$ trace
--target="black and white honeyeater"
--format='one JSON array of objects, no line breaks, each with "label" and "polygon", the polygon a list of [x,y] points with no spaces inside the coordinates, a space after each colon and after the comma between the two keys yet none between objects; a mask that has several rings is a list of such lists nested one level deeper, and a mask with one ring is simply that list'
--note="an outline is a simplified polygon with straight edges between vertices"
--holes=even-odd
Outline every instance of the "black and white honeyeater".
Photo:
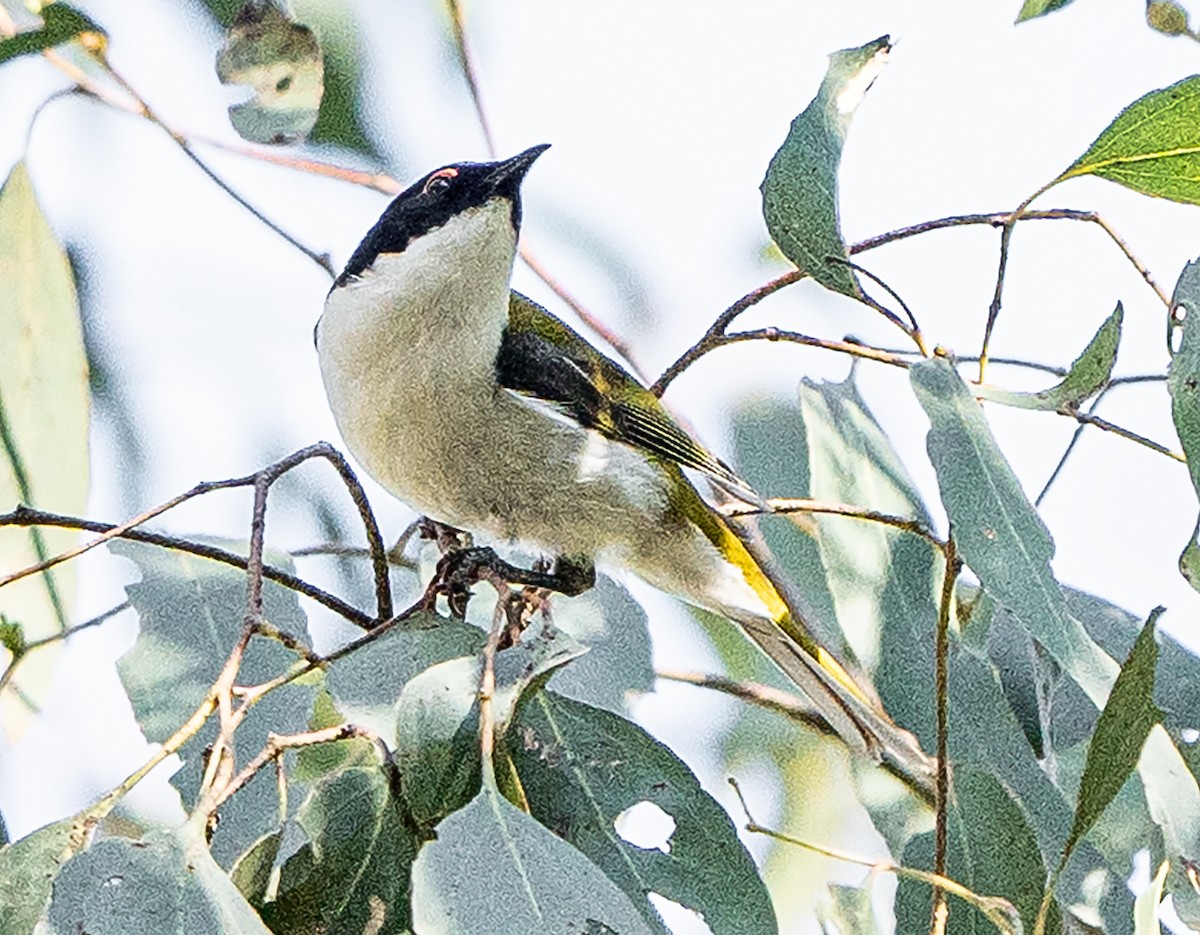
[{"label": "black and white honeyeater", "polygon": [[521,220],[520,185],[544,144],[503,161],[449,165],[427,174],[395,198],[353,254],[329,294],[316,333],[321,372],[336,423],[352,455],[379,484],[420,513],[488,540],[518,542],[589,568],[593,562],[625,568],[660,590],[733,620],[811,699],[837,732],[857,749],[874,746],[874,712],[846,671],[816,640],[728,521],[702,498],[682,469],[693,469],[742,499],[756,499],[745,483],[677,424],[652,392],[549,312],[509,287]]}]

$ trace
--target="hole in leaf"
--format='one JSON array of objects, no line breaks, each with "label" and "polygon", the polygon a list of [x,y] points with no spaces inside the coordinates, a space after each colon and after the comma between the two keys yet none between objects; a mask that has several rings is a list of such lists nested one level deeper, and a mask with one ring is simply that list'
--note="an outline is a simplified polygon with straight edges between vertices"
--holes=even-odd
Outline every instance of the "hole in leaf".
[{"label": "hole in leaf", "polygon": [[617,834],[628,843],[643,849],[656,849],[670,854],[670,839],[677,827],[673,818],[661,808],[651,802],[643,800],[626,809],[616,816],[613,823]]},{"label": "hole in leaf", "polygon": [[705,922],[702,915],[658,893],[652,891],[647,894],[649,899],[673,935],[712,935],[712,930]]},{"label": "hole in leaf", "polygon": [[1183,728],[1180,733],[1180,737],[1183,743],[1188,744],[1193,744],[1200,740],[1200,730],[1193,728]]}]

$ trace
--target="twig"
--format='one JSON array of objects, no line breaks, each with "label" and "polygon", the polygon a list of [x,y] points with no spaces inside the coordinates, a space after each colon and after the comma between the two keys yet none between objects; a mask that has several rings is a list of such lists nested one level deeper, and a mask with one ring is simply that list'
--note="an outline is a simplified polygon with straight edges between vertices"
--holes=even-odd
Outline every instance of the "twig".
[{"label": "twig", "polygon": [[[374,617],[361,611],[331,594],[287,572],[272,566],[264,566],[262,574],[269,579],[316,601],[357,626],[369,629],[376,622]],[[233,552],[182,538],[139,530],[129,530],[118,537],[122,539],[140,542],[190,554],[245,570],[248,559]],[[114,528],[113,524],[97,522],[75,517],[49,513],[19,505],[12,513],[0,514],[0,526],[46,526],[77,529],[94,532],[105,532]]]},{"label": "twig", "polygon": [[[947,839],[947,815],[950,779],[950,767],[948,755],[948,640],[956,583],[962,564],[957,552],[952,528],[942,548],[945,563],[935,644],[935,693],[937,737],[936,742],[936,803],[934,873],[943,878],[946,873]],[[944,932],[947,910],[942,886],[935,886],[933,893],[933,929]]]},{"label": "twig", "polygon": [[[1080,421],[1072,435],[1071,439],[1048,479],[1034,501],[1035,506],[1040,506],[1051,488],[1057,480],[1078,443],[1088,423]],[[1167,376],[1159,374],[1148,374],[1116,378],[1110,381],[1098,394],[1089,407],[1086,415],[1091,416],[1096,412],[1102,399],[1115,387],[1152,382],[1165,382]],[[994,363],[1000,360],[993,358]]]},{"label": "twig", "polygon": [[1136,443],[1179,462],[1186,463],[1186,456],[1181,452],[1174,451],[1154,441],[1116,424],[1097,416],[1071,409],[1060,410],[1060,414],[1073,418],[1084,425],[1091,425]]},{"label": "twig", "polygon": [[26,643],[15,652],[8,666],[0,675],[0,693],[10,683],[20,662],[32,652],[51,644],[65,640],[79,632],[99,625],[131,607],[131,603],[127,600],[86,621],[63,631]]},{"label": "twig", "polygon": [[885,872],[924,883],[952,894],[978,909],[1002,932],[1015,931],[1021,922],[1015,906],[1004,898],[980,895],[949,877],[904,866],[886,859],[876,860],[856,856],[841,850],[809,842],[761,825],[752,816],[740,787],[735,779],[729,778],[729,782],[739,800],[747,819],[746,830],[752,833],[759,833],[784,843],[802,848],[828,858],[863,867],[873,872]]},{"label": "twig", "polygon": [[353,724],[347,723],[327,728],[289,735],[269,733],[267,742],[261,751],[247,763],[245,767],[225,785],[215,797],[211,805],[209,815],[213,814],[231,797],[243,788],[268,763],[279,761],[286,750],[356,738],[370,739],[379,747],[383,743],[373,730]]},{"label": "twig", "polygon": [[899,328],[916,343],[919,353],[928,358],[929,353],[920,328],[910,308],[900,295],[890,285],[877,275],[864,267],[848,260],[830,257],[835,260],[843,263],[874,282],[887,292],[901,307],[908,319],[908,324],[868,295],[863,295],[864,301],[872,308],[878,311]]},{"label": "twig", "polygon": [[685,671],[655,669],[656,678],[717,691],[785,716],[821,733],[832,734],[833,730],[827,721],[806,698],[755,681],[738,681],[725,676]]},{"label": "twig", "polygon": [[[321,458],[332,464],[345,484],[358,511],[366,532],[374,567],[378,619],[385,619],[393,614],[386,554],[378,525],[364,491],[345,458],[327,442],[320,442],[298,451],[252,474],[240,477],[202,483],[120,525],[109,527],[94,540],[0,579],[0,587],[78,556],[113,538],[135,538],[126,534],[155,517],[191,499],[214,491],[252,486],[257,490],[264,482],[268,487],[276,479],[307,460]],[[0,525],[4,525],[5,516],[0,516]],[[12,516],[24,509],[19,506]]]},{"label": "twig", "polygon": [[493,614],[493,621],[482,654],[482,666],[478,692],[479,708],[480,752],[485,771],[492,771],[492,759],[494,748],[494,733],[495,727],[493,703],[495,691],[495,662],[501,635],[504,631],[507,620],[505,608],[510,592],[506,583],[494,579],[490,581],[497,590],[497,600]]},{"label": "twig", "polygon": [[455,49],[463,76],[466,81],[488,152],[495,158],[496,150],[494,139],[482,100],[480,87],[476,74],[473,57],[467,40],[463,10],[458,0],[446,0]]},{"label": "twig", "polygon": [[924,539],[939,550],[945,550],[946,543],[922,522],[912,519],[842,503],[804,498],[772,498],[765,501],[766,509],[750,504],[734,503],[722,508],[721,512],[728,517],[799,513],[839,515],[885,525],[911,533]]}]

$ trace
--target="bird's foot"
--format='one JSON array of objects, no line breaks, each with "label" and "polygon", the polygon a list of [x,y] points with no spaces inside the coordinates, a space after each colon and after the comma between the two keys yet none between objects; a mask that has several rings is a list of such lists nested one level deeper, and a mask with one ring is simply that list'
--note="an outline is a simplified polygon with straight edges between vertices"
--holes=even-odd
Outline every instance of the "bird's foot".
[{"label": "bird's foot", "polygon": [[537,567],[530,569],[520,568],[500,558],[492,547],[471,547],[453,549],[443,556],[438,565],[434,585],[430,590],[431,595],[444,594],[447,599],[451,613],[460,619],[464,618],[468,602],[472,595],[471,586],[484,579],[498,585],[521,585],[526,589],[552,591],[573,597],[591,588],[595,582],[595,567],[586,559],[560,557],[555,563],[553,570]]}]

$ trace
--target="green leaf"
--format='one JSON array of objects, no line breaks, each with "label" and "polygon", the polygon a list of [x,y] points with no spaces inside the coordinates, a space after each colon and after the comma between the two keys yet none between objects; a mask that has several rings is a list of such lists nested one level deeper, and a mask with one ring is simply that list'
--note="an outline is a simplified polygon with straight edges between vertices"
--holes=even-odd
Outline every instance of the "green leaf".
[{"label": "green leaf", "polygon": [[84,14],[64,3],[52,2],[42,7],[39,11],[44,23],[40,29],[25,31],[4,39],[0,39],[0,64],[18,56],[39,53],[89,32],[103,37],[103,30]]},{"label": "green leaf", "polygon": [[833,52],[823,83],[809,106],[793,120],[788,136],[772,159],[761,187],[765,222],[771,236],[785,256],[826,288],[857,298],[862,292],[855,274],[842,262],[848,255],[838,219],[838,168],[849,124],[864,95],[886,63],[891,47],[889,37],[885,35],[860,47]]},{"label": "green leaf", "polygon": [[[406,684],[398,702],[396,720],[396,754],[401,773],[404,796],[419,826],[431,826],[472,799],[481,784],[478,695],[483,661],[477,655],[450,660],[427,669]],[[587,651],[566,633],[542,627],[526,631],[518,645],[497,654],[495,661],[496,686],[492,704],[497,738],[504,735],[523,693],[544,683],[553,671]]]},{"label": "green leaf", "polygon": [[[0,513],[19,503],[76,516],[85,509],[89,482],[89,395],[87,365],[74,280],[67,258],[38,203],[24,162],[18,162],[0,190],[0,347],[5,355],[0,371]],[[21,621],[25,640],[34,641],[62,632],[68,627],[75,579],[74,565],[67,565],[5,586],[3,604],[8,618]],[[49,646],[23,662],[0,700],[0,727],[15,741],[23,733],[31,715],[29,703],[40,704],[47,694],[59,649]],[[70,529],[0,528],[0,578],[74,546],[80,535]]]},{"label": "green leaf", "polygon": [[[1006,899],[1016,908],[1025,931],[1032,931],[1047,873],[1039,854],[1032,824],[1001,783],[990,772],[971,767],[957,767],[954,772],[953,796],[949,805],[947,875],[979,895]],[[895,909],[898,932],[925,932],[930,928],[930,885],[902,876],[899,880]],[[947,932],[951,935],[994,933],[998,928],[973,906],[951,897]],[[933,857],[933,833],[928,833],[912,840],[901,861],[904,866],[929,869]],[[1056,909],[1051,912],[1046,933],[1060,932],[1060,918]]]},{"label": "green leaf", "polygon": [[1200,76],[1191,76],[1163,89],[1152,91],[1125,108],[1101,134],[1083,155],[1057,178],[1053,184],[1084,175],[1093,175],[1113,181],[1140,193],[1189,204],[1200,204]]},{"label": "green leaf", "polygon": [[1188,11],[1173,0],[1148,0],[1146,7],[1146,21],[1151,28],[1166,35],[1189,35],[1191,31]]},{"label": "green leaf", "polygon": [[4,614],[0,613],[0,645],[15,658],[25,654],[27,643],[23,628],[19,622],[10,621]]},{"label": "green leaf", "polygon": [[511,804],[489,785],[468,805],[437,826],[437,839],[423,848],[413,868],[413,930],[425,935],[527,935],[531,932],[638,935],[655,935],[663,929],[648,926],[628,897],[588,858]]},{"label": "green leaf", "polygon": [[86,846],[89,837],[85,813],[43,827],[15,842],[0,848],[0,935],[29,935],[42,915],[50,898],[52,885],[64,861]]},{"label": "green leaf", "polygon": [[247,851],[237,858],[230,871],[230,878],[246,900],[259,911],[266,899],[275,862],[278,855],[282,834],[282,829],[276,829],[258,839]]},{"label": "green leaf", "polygon": [[273,3],[252,0],[244,5],[227,33],[225,43],[217,58],[216,67],[218,77],[223,84],[247,85],[254,94],[250,100],[229,107],[230,121],[239,135],[252,142],[267,144],[288,143],[307,136],[316,124],[324,89],[324,64],[317,38],[309,27],[294,21],[286,11]]},{"label": "green leaf", "polygon": [[872,889],[870,877],[862,886],[830,884],[828,905],[817,907],[817,915],[823,931],[834,931],[843,935],[879,935],[889,930],[876,916]]},{"label": "green leaf", "polygon": [[1123,315],[1122,305],[1118,303],[1113,313],[1107,318],[1089,344],[1072,364],[1063,380],[1051,388],[1036,392],[1016,392],[984,385],[975,388],[976,395],[993,402],[1024,409],[1047,411],[1072,410],[1105,387],[1109,381],[1120,341]]},{"label": "green leaf", "polygon": [[[295,768],[289,772],[291,778],[301,782],[314,782],[350,766],[375,764],[378,758],[377,749],[373,742],[363,737],[354,737],[343,740],[303,746],[296,750]],[[337,707],[326,687],[320,687],[315,694],[312,711],[307,725],[310,732],[340,725],[350,721]],[[356,725],[363,726],[359,720],[353,720]]]},{"label": "green leaf", "polygon": [[1098,706],[1102,705],[1119,667],[1090,639],[1080,623],[1071,616],[1049,565],[1055,545],[1001,452],[971,391],[947,360],[936,359],[919,362],[910,369],[910,377],[919,401],[932,423],[926,443],[960,553],[987,591],[1010,611],[1035,640],[1041,643]]},{"label": "green leaf", "polygon": [[419,845],[397,789],[396,777],[388,767],[354,767],[327,778],[313,789],[298,813],[297,822],[309,840],[282,867],[276,900],[263,907],[263,917],[274,933],[322,932],[328,935],[355,935],[367,931],[384,935],[399,935],[411,927],[409,901],[411,868]]},{"label": "green leaf", "polygon": [[165,932],[185,932],[194,935],[270,935],[266,927],[211,856],[202,841],[192,837],[189,828],[177,832],[154,834],[137,841],[120,838],[103,839],[67,862],[56,877],[44,935],[158,935]]},{"label": "green leaf", "polygon": [[[118,671],[140,726],[150,742],[162,742],[184,723],[203,700],[241,634],[246,606],[246,572],[195,556],[137,543],[114,541],[107,545],[112,552],[135,561],[142,579],[125,590],[139,617],[139,634],[133,647],[118,660]],[[276,786],[270,770],[263,770],[221,808],[219,824],[213,836],[213,852],[224,866],[229,864],[258,838],[276,827],[278,811]],[[237,732],[239,766],[264,747],[270,732],[285,734],[305,730],[315,688],[295,681],[272,691],[252,707]],[[247,647],[238,676],[239,684],[255,685],[285,672],[297,656],[276,641],[256,637]],[[294,591],[267,580],[263,589],[265,618],[279,629],[304,640],[307,621]],[[188,808],[195,800],[203,769],[204,748],[215,739],[217,724],[212,720],[178,754],[185,764],[171,779]],[[287,567],[286,557],[271,556],[271,563]]]},{"label": "green leaf", "polygon": [[1142,748],[1152,727],[1161,720],[1161,714],[1153,700],[1153,695],[1158,649],[1154,634],[1156,623],[1163,609],[1158,607],[1150,616],[1116,679],[1100,717],[1088,749],[1073,826],[1064,848],[1063,864],[1078,842],[1090,829],[1124,784],[1137,765]]},{"label": "green leaf", "polygon": [[1134,909],[1134,935],[1161,935],[1162,930],[1160,927],[1158,909],[1163,897],[1163,890],[1170,864],[1164,860],[1149,885],[1136,899]]},{"label": "green leaf", "polygon": [[[636,725],[619,716],[543,690],[521,709],[506,744],[534,818],[584,853],[639,909],[649,926],[661,931],[659,918],[647,895],[655,892],[700,914],[714,935],[773,935],[778,931],[770,899],[751,858],[740,841],[735,827],[718,803],[707,794],[685,764]],[[618,835],[614,824],[623,811],[648,802],[672,819],[675,826],[663,848],[635,846]]]},{"label": "green leaf", "polygon": [[1070,4],[1074,0],[1025,0],[1016,20],[1018,24],[1060,9]]}]

